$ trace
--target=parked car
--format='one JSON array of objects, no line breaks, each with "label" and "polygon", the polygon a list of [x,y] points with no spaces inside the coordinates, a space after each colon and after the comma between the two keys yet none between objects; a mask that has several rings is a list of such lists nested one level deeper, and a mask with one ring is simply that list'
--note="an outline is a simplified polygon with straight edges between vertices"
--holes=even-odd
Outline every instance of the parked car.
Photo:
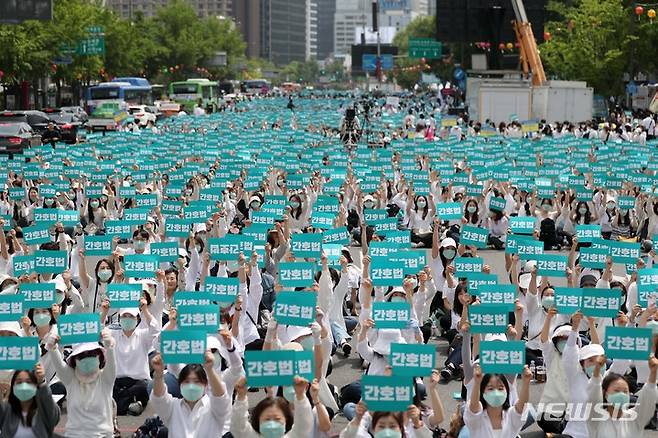
[{"label": "parked car", "polygon": [[46,129],[49,122],[51,121],[47,114],[41,111],[33,110],[19,110],[15,111],[6,111],[0,112],[0,123],[26,123],[33,129],[35,133],[40,134]]},{"label": "parked car", "polygon": [[14,154],[21,154],[23,150],[33,146],[37,146],[41,144],[41,136],[35,133],[28,123],[20,122],[12,122],[10,123],[0,123],[0,154],[10,154],[11,157]]},{"label": "parked car", "polygon": [[157,119],[156,115],[148,106],[144,105],[140,105],[136,106],[129,106],[129,112],[137,123],[142,126],[146,126],[149,120],[155,123]]},{"label": "parked car", "polygon": [[72,144],[77,142],[78,132],[83,126],[83,123],[74,114],[62,112],[60,113],[51,115],[51,119],[57,126],[61,134],[61,140]]},{"label": "parked car", "polygon": [[60,108],[60,111],[66,113],[71,113],[75,115],[82,123],[86,122],[88,119],[88,115],[84,109],[82,107],[78,106],[66,106]]}]

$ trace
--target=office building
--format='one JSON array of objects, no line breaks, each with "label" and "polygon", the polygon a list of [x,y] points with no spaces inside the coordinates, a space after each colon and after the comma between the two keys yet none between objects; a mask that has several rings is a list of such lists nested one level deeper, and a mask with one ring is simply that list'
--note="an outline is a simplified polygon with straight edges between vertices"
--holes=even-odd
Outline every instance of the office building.
[{"label": "office building", "polygon": [[261,57],[261,6],[262,0],[233,0],[233,6],[232,15],[235,21],[236,25],[240,31],[246,44],[246,56],[252,58]]},{"label": "office building", "polygon": [[[123,18],[132,19],[139,13],[146,17],[151,17],[155,15],[158,9],[169,4],[171,0],[104,0],[103,5],[110,8]],[[215,16],[222,16],[227,17],[231,16],[233,1],[240,3],[245,0],[186,0],[196,11],[200,17]]]},{"label": "office building", "polygon": [[336,9],[336,0],[316,0],[317,4],[317,57],[319,60],[323,60],[329,57],[334,52],[334,21]]},{"label": "office building", "polygon": [[278,65],[284,65],[294,61],[304,61],[314,53],[317,36],[313,34],[312,24],[314,13],[317,21],[317,9],[310,5],[311,0],[262,0],[260,17],[261,21],[260,29],[261,33],[261,57],[269,60]]}]

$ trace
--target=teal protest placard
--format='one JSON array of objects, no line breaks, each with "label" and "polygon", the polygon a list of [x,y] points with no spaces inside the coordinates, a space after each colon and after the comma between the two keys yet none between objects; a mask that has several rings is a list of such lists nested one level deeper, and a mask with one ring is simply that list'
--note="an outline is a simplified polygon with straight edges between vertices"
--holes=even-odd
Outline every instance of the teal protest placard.
[{"label": "teal protest placard", "polygon": [[209,304],[211,305],[199,306],[181,306],[177,308],[177,318],[180,329],[185,330],[201,330],[210,333],[216,332],[219,326],[219,305],[215,304]]},{"label": "teal protest placard", "polygon": [[232,303],[235,301],[239,291],[239,279],[236,277],[214,277],[210,276],[206,278],[205,284],[202,288],[203,291],[212,293],[216,300],[222,303]]},{"label": "teal protest placard", "polygon": [[401,230],[399,231],[390,231],[386,232],[386,240],[394,243],[399,244],[405,247],[409,247],[411,243],[411,234],[409,230]]},{"label": "teal protest placard", "polygon": [[9,336],[7,337],[0,337],[0,369],[5,370],[29,370],[33,369],[40,357],[39,339],[35,336],[31,337],[23,337]]},{"label": "teal protest placard", "polygon": [[340,258],[342,254],[343,245],[339,244],[323,244],[323,251],[327,258],[328,265],[334,267],[339,266],[340,262]]},{"label": "teal protest placard", "polygon": [[463,213],[462,208],[462,204],[458,202],[450,202],[448,203],[438,203],[436,206],[436,214],[441,221],[448,220],[461,220]]},{"label": "teal protest placard", "polygon": [[627,196],[620,196],[617,200],[617,205],[620,210],[629,210],[634,208],[636,199],[635,197]]},{"label": "teal protest placard", "polygon": [[465,276],[467,280],[468,284],[468,292],[470,295],[479,296],[479,289],[481,285],[496,285],[498,282],[497,276],[494,274],[489,274],[478,272],[468,273]]},{"label": "teal protest placard", "polygon": [[79,313],[75,314],[68,314],[62,315],[58,318],[57,323],[58,333],[61,338],[60,345],[69,345],[77,343],[92,342],[96,342],[100,341],[100,335],[102,327],[99,314],[95,313]]},{"label": "teal protest placard", "polygon": [[179,257],[179,248],[177,242],[163,241],[165,242],[154,242],[150,244],[150,250],[152,254],[158,257],[160,263],[166,263],[164,262],[174,263]]},{"label": "teal protest placard", "polygon": [[284,287],[310,287],[314,284],[315,264],[310,262],[286,262],[279,264],[279,284]]},{"label": "teal protest placard", "polygon": [[23,305],[26,310],[31,308],[38,309],[50,309],[55,302],[56,296],[56,287],[55,283],[21,283],[19,286],[19,292],[25,297]]},{"label": "teal protest placard", "polygon": [[208,239],[208,244],[210,256],[212,260],[234,261],[238,260],[240,253],[244,253],[246,257],[249,257],[254,248],[254,241],[247,236],[238,234],[227,234],[223,237],[219,238],[212,238]]},{"label": "teal protest placard", "polygon": [[618,263],[635,264],[641,253],[641,245],[640,243],[616,241],[610,240],[608,244],[610,248],[610,253],[613,262]]},{"label": "teal protest placard", "polygon": [[361,398],[371,411],[378,411],[405,412],[413,400],[413,389],[412,380],[407,377],[364,375],[361,381]]},{"label": "teal protest placard", "polygon": [[23,238],[25,242],[29,245],[42,245],[40,244],[51,242],[51,236],[49,230],[50,224],[46,223],[36,224],[32,226],[23,228]]},{"label": "teal protest placard", "polygon": [[510,221],[510,228],[514,234],[533,235],[535,226],[536,219],[531,216],[527,216],[523,217],[511,217],[509,223]]},{"label": "teal protest placard", "polygon": [[124,273],[125,277],[142,278],[155,278],[155,273],[159,268],[159,260],[157,255],[133,254],[124,256]]},{"label": "teal protest placard", "polygon": [[510,284],[497,284],[493,285],[489,284],[483,284],[478,287],[478,296],[482,305],[501,305],[509,311],[513,311],[515,307],[515,302],[517,298],[517,287]]},{"label": "teal protest placard", "polygon": [[78,210],[57,210],[57,221],[61,223],[66,227],[76,226],[80,221],[80,216]]},{"label": "teal protest placard", "polygon": [[516,374],[521,373],[525,366],[525,343],[522,341],[480,341],[480,363],[483,373]]},{"label": "teal protest placard", "polygon": [[167,218],[165,222],[165,233],[167,237],[187,238],[191,231],[193,223],[189,219],[177,218]]},{"label": "teal protest placard", "polygon": [[460,244],[463,244],[467,246],[474,246],[477,248],[487,248],[487,241],[489,233],[487,229],[468,225],[463,225],[460,236]]},{"label": "teal protest placard", "polygon": [[34,208],[34,222],[40,224],[54,225],[57,221],[58,215],[58,209],[54,208]]},{"label": "teal protest placard", "polygon": [[605,317],[616,318],[622,303],[622,292],[619,288],[611,289],[589,288],[582,288],[582,312],[585,316],[600,317]]},{"label": "teal protest placard", "polygon": [[299,376],[311,381],[313,380],[314,367],[313,352],[308,351],[275,350],[277,351],[245,351],[245,369],[248,385],[255,387],[284,386],[289,386],[293,384],[295,376]]},{"label": "teal protest placard", "polygon": [[504,211],[506,204],[506,200],[503,198],[495,197],[491,197],[489,203],[489,210],[496,211],[500,211],[500,212]]},{"label": "teal protest placard", "polygon": [[285,291],[277,293],[273,311],[276,321],[280,324],[296,326],[308,327],[315,319],[317,298],[317,294],[313,292],[299,291],[295,292]]},{"label": "teal protest placard", "polygon": [[275,221],[281,217],[269,212],[255,211],[252,212],[250,217],[252,224],[260,224],[273,225]]},{"label": "teal protest placard", "polygon": [[[0,296],[0,321],[5,322],[11,321],[12,322],[18,322],[24,314],[24,305],[25,296],[21,294],[4,294]],[[25,314],[27,311],[26,307]]]},{"label": "teal protest placard", "polygon": [[566,271],[568,264],[568,256],[564,255],[550,254],[541,254],[534,257],[537,262],[537,266],[538,274],[542,276],[566,277]]},{"label": "teal protest placard", "polygon": [[350,243],[351,237],[346,227],[340,227],[326,230],[322,233],[323,239],[323,244],[338,244],[347,245]]},{"label": "teal protest placard", "polygon": [[385,329],[389,328],[398,329],[402,329],[406,328],[411,318],[411,308],[409,303],[405,302],[375,302],[373,305],[373,320],[377,329]]},{"label": "teal protest placard", "polygon": [[582,267],[586,268],[597,269],[603,269],[606,267],[607,259],[609,255],[609,250],[589,247],[582,247],[580,250],[580,254],[579,263]]},{"label": "teal protest placard", "polygon": [[330,229],[334,228],[334,222],[336,218],[336,213],[315,213],[311,218],[311,225],[318,228],[325,229]]},{"label": "teal protest placard", "polygon": [[482,270],[484,263],[482,258],[470,257],[456,257],[453,263],[455,270],[455,275],[458,277],[464,277],[470,273],[476,273],[482,272]]},{"label": "teal protest placard", "polygon": [[469,306],[469,321],[471,325],[471,333],[504,333],[507,331],[508,319],[508,311],[504,305],[494,305],[490,304],[486,305]]},{"label": "teal protest placard", "polygon": [[133,208],[124,210],[122,220],[127,223],[131,225],[141,225],[146,223],[148,219],[149,213],[149,209],[145,208]]},{"label": "teal protest placard", "polygon": [[389,218],[382,220],[377,221],[373,221],[370,225],[374,227],[376,233],[380,235],[385,235],[389,232],[398,230],[398,222],[397,218],[393,217],[394,218]]},{"label": "teal protest placard", "polygon": [[19,276],[25,274],[29,274],[35,271],[35,255],[14,255],[12,261],[14,276],[18,277]]},{"label": "teal protest placard", "polygon": [[250,239],[254,242],[254,245],[259,244],[264,245],[267,241],[267,236],[271,227],[271,226],[264,224],[253,224],[249,226],[242,229],[242,234]]},{"label": "teal protest placard", "polygon": [[576,225],[576,235],[579,243],[591,243],[593,239],[601,238],[601,225]]},{"label": "teal protest placard", "polygon": [[35,272],[42,274],[58,274],[64,272],[68,267],[67,251],[41,250],[34,251],[35,268]]},{"label": "teal protest placard", "polygon": [[179,364],[202,364],[205,362],[204,357],[207,347],[207,336],[206,332],[198,330],[165,330],[161,332],[160,349],[164,363]]},{"label": "teal protest placard", "polygon": [[655,302],[658,295],[658,268],[645,268],[638,271],[637,281],[638,295],[638,304],[644,308],[648,307],[648,302],[650,299]]},{"label": "teal protest placard", "polygon": [[607,358],[614,359],[647,360],[652,352],[652,331],[650,328],[628,327],[606,327],[604,345]]},{"label": "teal protest placard", "polygon": [[304,258],[311,258],[320,259],[322,248],[323,235],[318,233],[297,233],[292,235],[291,244],[291,251],[295,257]]},{"label": "teal protest placard", "polygon": [[110,302],[110,304],[113,309],[126,308],[139,308],[140,300],[142,296],[142,285],[138,283],[132,284],[114,284],[112,283],[107,285],[107,297]]},{"label": "teal protest placard", "polygon": [[582,309],[583,293],[583,289],[579,288],[561,287],[555,287],[555,306],[560,314],[572,314]]},{"label": "teal protest placard", "polygon": [[367,224],[371,224],[376,221],[380,221],[385,219],[389,216],[386,209],[370,209],[364,208],[363,213],[364,220]]},{"label": "teal protest placard", "polygon": [[407,376],[411,377],[420,376],[431,376],[436,360],[436,349],[435,345],[395,343],[391,345],[391,350],[389,359],[395,376]]},{"label": "teal protest placard", "polygon": [[118,237],[122,239],[130,239],[132,236],[132,225],[122,220],[107,220],[105,223],[105,228],[106,235]]},{"label": "teal protest placard", "polygon": [[398,252],[402,247],[400,244],[394,242],[382,241],[372,241],[368,247],[369,254],[371,258],[380,257],[387,257]]},{"label": "teal protest placard", "polygon": [[184,306],[204,306],[213,304],[217,301],[212,293],[208,292],[186,291],[178,291],[174,293],[173,302],[175,307]]},{"label": "teal protest placard", "polygon": [[397,266],[391,262],[390,258],[394,254],[392,253],[387,257],[372,257],[371,264],[371,273],[370,273],[373,286],[401,286],[403,282],[405,273],[402,266]]},{"label": "teal protest placard", "polygon": [[113,236],[111,235],[93,236],[89,235],[84,237],[84,241],[85,255],[90,256],[97,256],[106,257],[112,255],[113,246],[112,242]]},{"label": "teal protest placard", "polygon": [[388,258],[391,264],[398,266],[402,266],[404,275],[415,275],[427,265],[426,257],[428,253],[424,250],[406,250],[404,251],[399,251],[389,254]]}]

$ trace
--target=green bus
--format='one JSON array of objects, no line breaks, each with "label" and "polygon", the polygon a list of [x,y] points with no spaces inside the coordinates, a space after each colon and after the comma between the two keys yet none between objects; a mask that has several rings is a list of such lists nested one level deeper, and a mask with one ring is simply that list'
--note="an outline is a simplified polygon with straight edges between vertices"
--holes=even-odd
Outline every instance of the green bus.
[{"label": "green bus", "polygon": [[175,102],[185,106],[185,110],[190,114],[193,107],[201,100],[204,108],[210,107],[213,111],[217,108],[219,101],[219,90],[218,83],[204,78],[197,78],[184,81],[173,82],[169,84],[169,98]]}]

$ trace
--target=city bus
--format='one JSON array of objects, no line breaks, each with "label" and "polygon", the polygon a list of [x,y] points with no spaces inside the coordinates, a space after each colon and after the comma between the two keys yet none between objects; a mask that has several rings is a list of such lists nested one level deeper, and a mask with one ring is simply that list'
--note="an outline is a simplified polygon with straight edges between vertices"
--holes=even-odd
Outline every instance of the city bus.
[{"label": "city bus", "polygon": [[173,82],[169,84],[169,98],[175,102],[185,106],[185,108],[189,113],[195,105],[201,100],[204,109],[209,107],[215,110],[218,104],[219,94],[219,90],[218,83],[204,78],[197,78],[184,81]]},{"label": "city bus", "polygon": [[271,83],[264,79],[256,79],[254,80],[246,80],[241,83],[241,92],[249,94],[267,94],[271,89]]},{"label": "city bus", "polygon": [[111,82],[104,82],[88,88],[86,91],[87,111],[90,115],[93,112],[94,108],[105,102],[119,102],[120,106],[125,107],[132,105],[153,105],[152,87],[146,79],[134,77],[122,77],[113,79]]}]

